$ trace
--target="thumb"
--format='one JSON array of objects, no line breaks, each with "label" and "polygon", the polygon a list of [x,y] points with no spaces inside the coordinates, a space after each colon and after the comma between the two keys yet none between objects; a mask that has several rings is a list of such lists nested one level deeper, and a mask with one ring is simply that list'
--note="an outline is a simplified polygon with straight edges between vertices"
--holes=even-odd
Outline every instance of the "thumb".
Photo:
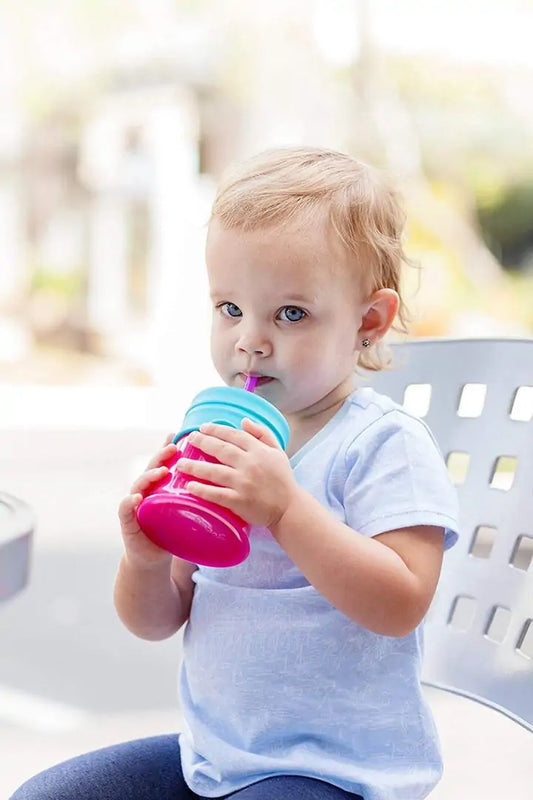
[{"label": "thumb", "polygon": [[242,429],[253,436],[260,441],[269,446],[278,449],[282,449],[277,439],[270,429],[265,426],[253,421],[248,418],[244,418],[242,421]]},{"label": "thumb", "polygon": [[140,532],[140,527],[138,522],[136,513],[139,505],[143,498],[142,494],[136,493],[137,494],[130,495],[123,499],[119,506],[118,513],[120,523],[123,533],[128,536],[136,534]]}]

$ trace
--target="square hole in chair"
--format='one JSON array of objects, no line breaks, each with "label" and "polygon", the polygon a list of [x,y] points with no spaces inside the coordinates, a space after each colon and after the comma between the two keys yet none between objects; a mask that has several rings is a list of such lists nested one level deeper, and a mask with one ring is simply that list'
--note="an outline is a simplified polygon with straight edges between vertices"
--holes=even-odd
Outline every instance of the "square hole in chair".
[{"label": "square hole in chair", "polygon": [[533,417],[533,386],[522,386],[517,389],[514,396],[510,413],[510,417],[512,420],[529,422]]},{"label": "square hole in chair", "polygon": [[533,538],[529,536],[524,535],[517,538],[510,560],[510,565],[518,569],[527,571],[529,568],[533,558]]},{"label": "square hole in chair", "polygon": [[406,410],[415,415],[422,418],[427,415],[430,405],[432,389],[431,384],[410,384],[405,388],[403,400],[403,406]]},{"label": "square hole in chair", "polygon": [[454,601],[448,619],[448,624],[452,627],[458,630],[465,631],[471,627],[475,616],[477,604],[475,598],[468,596],[457,596]]},{"label": "square hole in chair", "polygon": [[467,477],[470,461],[470,454],[465,452],[451,451],[448,455],[446,461],[447,468],[452,481],[457,486],[465,483]]},{"label": "square hole in chair", "polygon": [[487,526],[478,526],[475,530],[469,552],[472,556],[479,558],[489,558],[493,548],[496,536],[497,530],[495,527]]},{"label": "square hole in chair", "polygon": [[520,634],[516,647],[517,652],[529,659],[533,659],[533,620],[528,619],[524,625]]},{"label": "square hole in chair", "polygon": [[506,636],[509,626],[511,618],[511,611],[505,607],[499,606],[495,606],[492,610],[486,627],[484,633],[487,638],[498,643],[502,643]]},{"label": "square hole in chair", "polygon": [[506,491],[510,490],[513,484],[516,470],[517,458],[510,456],[500,456],[495,461],[490,483],[491,488],[500,489],[498,490]]},{"label": "square hole in chair", "polygon": [[486,384],[470,383],[464,385],[462,389],[457,412],[459,417],[471,418],[475,418],[480,416],[483,410],[487,389]]}]

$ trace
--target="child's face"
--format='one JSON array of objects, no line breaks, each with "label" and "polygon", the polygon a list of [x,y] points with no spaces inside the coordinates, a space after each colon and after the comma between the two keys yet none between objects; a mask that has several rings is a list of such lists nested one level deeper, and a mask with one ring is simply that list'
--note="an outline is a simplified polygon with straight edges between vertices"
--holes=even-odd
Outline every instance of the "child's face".
[{"label": "child's face", "polygon": [[213,309],[212,336],[212,358],[218,372],[227,385],[243,387],[247,375],[260,375],[256,393],[266,398],[287,415],[311,414],[344,399],[353,390],[353,376],[361,337],[359,333],[364,307],[354,276],[349,271],[346,254],[327,235],[324,225],[285,229],[273,228],[248,232],[224,228],[214,220],[209,229],[206,256]]}]

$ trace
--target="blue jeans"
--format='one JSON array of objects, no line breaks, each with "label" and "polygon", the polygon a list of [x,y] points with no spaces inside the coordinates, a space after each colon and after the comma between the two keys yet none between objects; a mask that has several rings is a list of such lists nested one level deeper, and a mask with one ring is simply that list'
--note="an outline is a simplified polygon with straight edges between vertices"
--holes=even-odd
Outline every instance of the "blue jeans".
[{"label": "blue jeans", "polygon": [[[108,747],[73,758],[41,773],[32,778],[17,789],[9,800],[157,800],[204,800],[190,790],[184,780],[181,768],[178,735],[164,735],[124,743]],[[226,796],[238,800],[363,800],[358,796],[319,780],[299,776],[283,775],[265,779]]]}]

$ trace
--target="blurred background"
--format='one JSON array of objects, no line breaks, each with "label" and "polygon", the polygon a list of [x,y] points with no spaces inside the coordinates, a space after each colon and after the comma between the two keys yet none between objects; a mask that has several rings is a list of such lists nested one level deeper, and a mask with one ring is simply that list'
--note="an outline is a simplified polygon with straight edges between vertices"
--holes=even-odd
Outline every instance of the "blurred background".
[{"label": "blurred background", "polygon": [[232,161],[274,144],[311,143],[345,150],[389,170],[404,193],[410,221],[408,249],[424,270],[408,278],[413,287],[414,335],[529,335],[533,329],[533,110],[531,101],[533,4],[525,0],[439,3],[410,0],[272,0],[265,4],[233,0],[42,0],[2,2],[0,8],[0,351],[2,379],[10,383],[156,385],[171,381],[169,374],[206,360],[202,246],[213,188],[222,169]]},{"label": "blurred background", "polygon": [[[406,275],[405,290],[413,313],[413,336],[531,336],[533,332],[533,48],[533,2],[529,0],[450,0],[446,3],[407,0],[287,0],[0,0],[0,488],[30,502],[37,521],[30,586],[22,595],[0,607],[0,741],[11,754],[9,768],[0,770],[6,791],[37,768],[89,746],[175,726],[176,641],[149,645],[126,634],[112,615],[111,588],[120,546],[115,519],[117,501],[167,431],[175,429],[195,392],[218,380],[208,360],[209,312],[203,263],[205,228],[217,178],[229,163],[270,146],[304,143],[344,150],[388,170],[403,192],[409,219],[407,253],[423,267]],[[496,777],[489,774],[494,797],[502,796]]]}]

